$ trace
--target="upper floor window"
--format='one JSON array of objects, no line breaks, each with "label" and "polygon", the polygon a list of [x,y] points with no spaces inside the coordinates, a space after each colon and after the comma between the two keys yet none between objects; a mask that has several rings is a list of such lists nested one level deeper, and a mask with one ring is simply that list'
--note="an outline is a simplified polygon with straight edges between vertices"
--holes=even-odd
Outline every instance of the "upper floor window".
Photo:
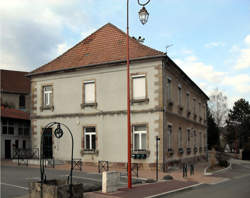
[{"label": "upper floor window", "polygon": [[95,81],[93,80],[89,81],[85,81],[83,85],[84,86],[83,88],[83,92],[84,98],[83,96],[84,100],[83,103],[86,104],[92,104],[96,102],[96,90],[95,90],[96,88]]},{"label": "upper floor window", "polygon": [[133,100],[137,100],[146,99],[146,78],[145,74],[141,75],[133,75],[132,78],[132,98]]},{"label": "upper floor window", "polygon": [[168,125],[168,149],[172,149],[172,125]]},{"label": "upper floor window", "polygon": [[43,86],[43,105],[44,107],[48,107],[52,106],[52,86],[50,85],[48,86]]},{"label": "upper floor window", "polygon": [[96,128],[94,127],[85,127],[84,130],[84,150],[95,151],[96,149]]},{"label": "upper floor window", "polygon": [[195,129],[193,135],[194,133],[194,147],[198,146],[197,145],[197,136],[196,131]]},{"label": "upper floor window", "polygon": [[20,109],[24,109],[25,107],[25,95],[20,95],[19,98],[19,107]]},{"label": "upper floor window", "polygon": [[186,101],[187,109],[190,110],[190,93],[188,91],[186,94]]},{"label": "upper floor window", "polygon": [[182,148],[182,129],[183,128],[179,127],[178,136],[178,147],[181,148]]},{"label": "upper floor window", "polygon": [[200,132],[199,135],[199,146],[202,147],[202,132]]},{"label": "upper floor window", "polygon": [[133,126],[133,150],[135,151],[142,150],[146,150],[146,143],[147,143],[146,139],[147,133],[147,129],[146,125],[136,125],[138,126]]},{"label": "upper floor window", "polygon": [[181,85],[178,85],[178,104],[181,105],[182,105],[182,89]]},{"label": "upper floor window", "polygon": [[22,135],[21,136],[23,135],[28,136],[30,135],[30,128],[28,123],[19,123],[18,128],[18,135]]},{"label": "upper floor window", "polygon": [[168,78],[167,81],[167,99],[170,100],[171,100],[171,96],[172,98],[171,93],[172,85],[171,78]]},{"label": "upper floor window", "polygon": [[196,114],[196,98],[193,98],[193,113]]},{"label": "upper floor window", "polygon": [[201,103],[199,101],[198,111],[200,112],[198,112],[201,117]]},{"label": "upper floor window", "polygon": [[190,147],[190,129],[187,129],[187,147]]}]

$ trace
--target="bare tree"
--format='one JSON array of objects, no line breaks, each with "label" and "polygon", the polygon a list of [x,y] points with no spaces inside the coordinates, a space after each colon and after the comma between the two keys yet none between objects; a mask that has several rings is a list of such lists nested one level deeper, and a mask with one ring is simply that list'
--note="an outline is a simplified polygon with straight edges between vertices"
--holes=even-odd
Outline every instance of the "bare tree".
[{"label": "bare tree", "polygon": [[217,87],[213,92],[210,97],[209,103],[208,104],[212,115],[218,127],[223,127],[225,124],[227,118],[228,112],[227,96],[224,96],[221,91],[217,90],[219,89]]}]

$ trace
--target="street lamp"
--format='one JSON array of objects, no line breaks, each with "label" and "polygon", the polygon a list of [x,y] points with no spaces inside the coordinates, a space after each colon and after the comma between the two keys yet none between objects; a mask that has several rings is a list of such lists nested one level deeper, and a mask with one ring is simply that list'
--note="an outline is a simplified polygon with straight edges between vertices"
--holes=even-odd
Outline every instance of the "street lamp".
[{"label": "street lamp", "polygon": [[[131,135],[130,108],[130,71],[129,60],[130,62],[129,53],[129,0],[127,0],[127,126],[128,144],[128,188],[132,188],[131,166]],[[139,18],[141,22],[143,25],[147,22],[149,14],[144,6],[145,6],[151,1],[149,0],[146,1],[148,2],[144,3],[140,3],[140,1],[138,0],[138,4],[143,7],[142,8],[139,12]]]}]

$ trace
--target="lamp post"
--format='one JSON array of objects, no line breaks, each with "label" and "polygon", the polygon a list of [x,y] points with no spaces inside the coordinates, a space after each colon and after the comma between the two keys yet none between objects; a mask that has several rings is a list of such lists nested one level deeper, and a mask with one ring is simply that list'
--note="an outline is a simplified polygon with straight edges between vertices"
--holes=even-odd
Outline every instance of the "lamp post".
[{"label": "lamp post", "polygon": [[[129,0],[127,0],[127,122],[128,148],[128,188],[132,188],[131,168],[131,124],[130,119],[131,121],[130,114],[130,67],[129,63],[130,59],[129,54]],[[142,6],[142,8],[139,12],[139,18],[141,22],[143,25],[147,22],[149,14],[144,6],[148,4],[150,1],[151,0],[146,0],[148,1],[144,3],[140,3],[140,0],[138,0],[138,4]]]}]

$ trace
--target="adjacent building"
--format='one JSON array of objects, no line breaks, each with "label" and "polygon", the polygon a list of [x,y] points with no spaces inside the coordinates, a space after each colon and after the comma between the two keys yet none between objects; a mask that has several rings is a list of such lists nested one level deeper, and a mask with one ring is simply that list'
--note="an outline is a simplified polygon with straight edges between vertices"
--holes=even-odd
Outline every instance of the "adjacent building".
[{"label": "adjacent building", "polygon": [[[108,23],[57,58],[28,74],[31,79],[32,105],[31,117],[32,133],[32,147],[40,147],[41,133],[46,124],[55,121],[64,123],[71,129],[74,139],[74,158],[81,158],[84,163],[96,165],[99,160],[108,160],[111,166],[126,166],[127,160],[127,101],[126,92],[127,88],[126,79],[126,34],[112,24]],[[142,44],[133,38],[129,38],[130,46],[131,113],[132,143],[132,162],[139,163],[145,168],[155,167],[156,153],[156,136],[160,137],[159,148],[159,161],[162,168],[170,164],[189,159],[200,158],[206,154],[207,138],[206,107],[208,98],[204,92],[163,52],[153,49]],[[61,139],[56,139],[52,133],[47,133],[44,147],[49,158],[64,160],[70,160],[71,142],[69,135],[65,133]],[[55,131],[55,127],[49,130]]]},{"label": "adjacent building", "polygon": [[1,76],[1,158],[9,159],[14,157],[15,153],[18,149],[21,150],[25,150],[31,148],[30,137],[30,117],[29,113],[30,105],[30,80],[24,76],[29,73],[25,72],[4,70],[0,70]]}]

